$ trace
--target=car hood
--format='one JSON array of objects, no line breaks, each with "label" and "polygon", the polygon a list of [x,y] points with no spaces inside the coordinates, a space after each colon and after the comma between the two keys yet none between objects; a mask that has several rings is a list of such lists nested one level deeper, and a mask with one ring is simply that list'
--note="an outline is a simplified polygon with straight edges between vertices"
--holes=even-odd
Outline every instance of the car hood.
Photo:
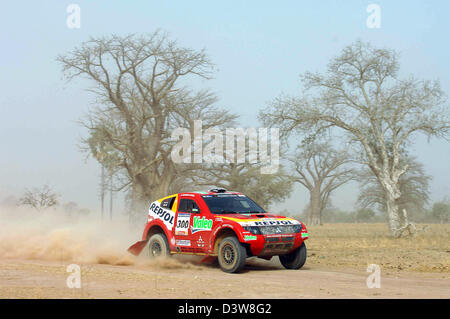
[{"label": "car hood", "polygon": [[286,218],[283,216],[281,216],[273,214],[268,213],[254,214],[247,214],[239,213],[235,213],[233,214],[215,214],[215,217],[233,218],[244,219],[252,219],[271,218]]},{"label": "car hood", "polygon": [[258,221],[264,221],[285,220],[296,220],[293,218],[288,217],[267,213],[263,213],[265,214],[217,214],[216,213],[215,218],[220,218],[224,220],[229,220],[234,221],[240,223],[244,223]]}]

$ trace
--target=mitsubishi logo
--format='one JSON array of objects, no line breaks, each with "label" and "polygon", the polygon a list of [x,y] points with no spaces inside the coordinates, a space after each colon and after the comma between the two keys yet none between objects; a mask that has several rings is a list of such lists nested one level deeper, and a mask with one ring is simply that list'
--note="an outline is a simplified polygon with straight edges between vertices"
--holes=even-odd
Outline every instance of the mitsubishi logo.
[{"label": "mitsubishi logo", "polygon": [[205,245],[203,240],[201,236],[200,236],[197,242],[197,246],[200,247],[204,247]]}]

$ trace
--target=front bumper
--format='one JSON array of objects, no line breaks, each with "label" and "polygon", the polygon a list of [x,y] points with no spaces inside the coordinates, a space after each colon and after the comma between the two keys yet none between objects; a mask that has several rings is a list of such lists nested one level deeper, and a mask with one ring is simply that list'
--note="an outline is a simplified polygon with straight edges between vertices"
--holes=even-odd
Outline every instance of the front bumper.
[{"label": "front bumper", "polygon": [[289,234],[284,234],[262,235],[251,235],[252,239],[247,240],[243,243],[249,244],[251,252],[253,256],[267,256],[282,255],[286,254],[299,247],[303,242],[307,238],[302,238],[301,233],[293,233]]}]

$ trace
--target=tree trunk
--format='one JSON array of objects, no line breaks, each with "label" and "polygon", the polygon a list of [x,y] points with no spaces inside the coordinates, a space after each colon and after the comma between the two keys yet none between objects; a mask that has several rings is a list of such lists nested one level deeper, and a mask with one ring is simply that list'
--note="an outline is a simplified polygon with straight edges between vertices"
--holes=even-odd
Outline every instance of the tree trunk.
[{"label": "tree trunk", "polygon": [[114,175],[110,174],[110,210],[109,212],[110,216],[110,220],[112,220],[113,208],[113,176]]},{"label": "tree trunk", "polygon": [[321,219],[321,215],[320,214],[316,214],[312,216],[312,225],[322,225]]},{"label": "tree trunk", "polygon": [[393,179],[387,167],[385,167],[382,174],[377,176],[379,182],[383,189],[385,195],[386,205],[386,209],[388,217],[388,221],[390,232],[393,237],[399,237],[401,234],[401,228],[402,226],[400,212],[400,206],[398,202],[401,196],[401,192],[399,188],[398,180],[399,174],[396,174],[398,178]]},{"label": "tree trunk", "polygon": [[101,164],[101,201],[101,217],[102,221],[104,217],[104,208],[105,190],[105,168],[103,164]]},{"label": "tree trunk", "polygon": [[142,188],[139,184],[135,183],[132,187],[131,192],[131,201],[129,214],[129,218],[130,224],[137,226],[142,224],[146,222],[148,212],[147,210],[149,206],[150,201],[145,198]]},{"label": "tree trunk", "polygon": [[399,210],[399,206],[396,199],[388,192],[387,191],[386,202],[387,212],[390,231],[392,236],[397,237],[398,235],[399,230],[401,226],[400,221]]},{"label": "tree trunk", "polygon": [[321,205],[320,190],[318,189],[314,189],[310,191],[310,195],[309,212],[308,221],[310,225],[320,225],[321,223]]}]

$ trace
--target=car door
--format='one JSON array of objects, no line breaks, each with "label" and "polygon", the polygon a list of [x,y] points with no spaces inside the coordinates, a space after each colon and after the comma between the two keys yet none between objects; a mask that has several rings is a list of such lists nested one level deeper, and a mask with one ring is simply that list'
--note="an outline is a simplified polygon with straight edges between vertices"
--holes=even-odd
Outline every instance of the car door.
[{"label": "car door", "polygon": [[207,249],[207,245],[210,235],[212,223],[205,217],[194,198],[183,198],[181,196],[177,215],[175,231],[175,243],[179,250],[183,252],[204,253]]}]

